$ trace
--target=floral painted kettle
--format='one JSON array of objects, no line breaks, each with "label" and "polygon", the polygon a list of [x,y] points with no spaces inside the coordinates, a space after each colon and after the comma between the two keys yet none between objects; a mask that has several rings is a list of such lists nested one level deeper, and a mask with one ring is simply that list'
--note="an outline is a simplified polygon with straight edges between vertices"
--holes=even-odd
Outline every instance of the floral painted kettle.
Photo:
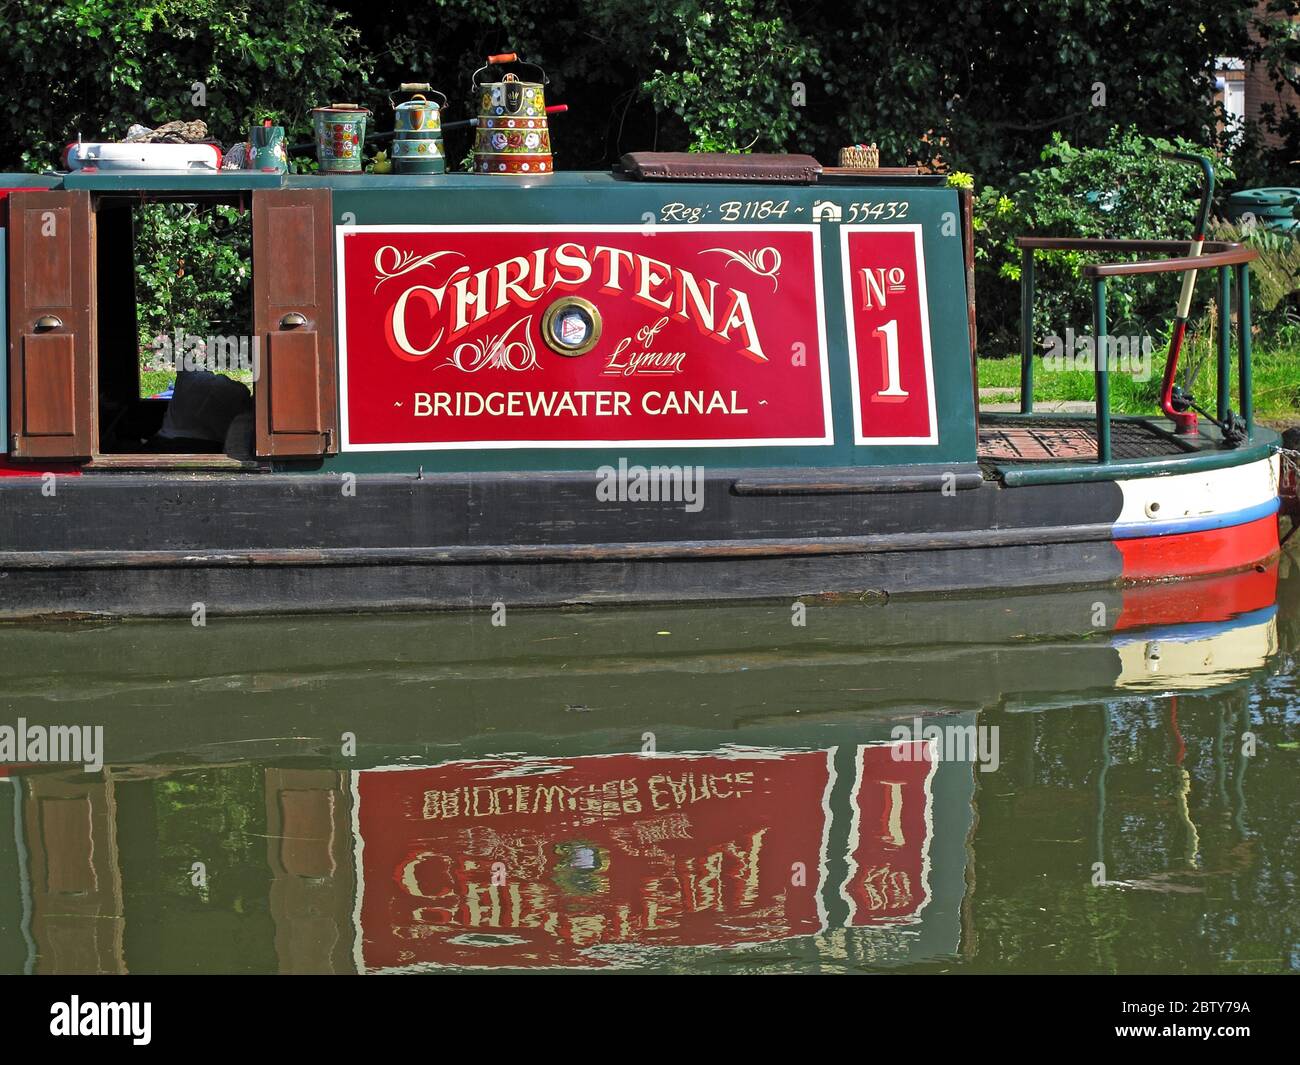
[{"label": "floral painted kettle", "polygon": [[548,175],[553,169],[544,87],[549,81],[543,69],[535,64],[519,64],[536,70],[541,77],[540,81],[522,81],[513,73],[506,73],[500,81],[480,81],[480,77],[497,66],[519,63],[516,53],[488,56],[486,65],[473,74],[472,87],[480,105],[474,148],[474,169],[477,174]]},{"label": "floral painted kettle", "polygon": [[[387,94],[395,115],[395,130],[396,134],[439,132],[441,128],[441,112],[446,106],[446,97],[426,83],[402,83],[398,91]],[[430,100],[429,96],[438,97],[441,102]]]},{"label": "floral painted kettle", "polygon": [[[397,93],[406,98],[400,103],[391,92],[388,99],[394,110],[394,139],[391,152],[393,172],[401,174],[440,174],[446,172],[442,135],[441,112],[446,104],[446,97],[425,83],[403,83]],[[440,98],[440,103],[430,99],[429,95]]]}]

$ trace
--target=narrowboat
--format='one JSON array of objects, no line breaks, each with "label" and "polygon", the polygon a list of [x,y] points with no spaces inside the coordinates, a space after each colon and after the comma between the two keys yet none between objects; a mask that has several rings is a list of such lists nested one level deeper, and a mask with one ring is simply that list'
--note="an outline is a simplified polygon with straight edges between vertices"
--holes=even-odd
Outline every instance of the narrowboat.
[{"label": "narrowboat", "polygon": [[[937,174],[823,167],[810,157],[632,154],[610,173],[286,175],[264,171],[112,172],[91,167],[65,174],[0,176],[8,344],[0,400],[0,616],[228,614],[527,606],[834,595],[895,597],[1048,586],[1110,586],[1250,569],[1279,551],[1279,438],[1254,422],[1250,396],[1249,248],[1222,242],[1024,238],[1022,403],[1018,414],[980,414],[976,382],[971,198]],[[1096,414],[1049,415],[1033,407],[1034,254],[1062,247],[1112,257],[1081,270],[1093,293],[1095,350],[1107,352],[1107,282],[1133,274],[1183,273],[1185,314],[1197,271],[1215,273],[1222,304],[1236,294],[1236,351],[1227,315],[1220,315],[1218,395],[1201,406],[1166,386],[1160,416],[1112,416],[1107,357],[1095,358]],[[181,396],[140,396],[133,213],[151,202],[230,205],[251,214],[251,398],[214,447],[168,429]]]}]

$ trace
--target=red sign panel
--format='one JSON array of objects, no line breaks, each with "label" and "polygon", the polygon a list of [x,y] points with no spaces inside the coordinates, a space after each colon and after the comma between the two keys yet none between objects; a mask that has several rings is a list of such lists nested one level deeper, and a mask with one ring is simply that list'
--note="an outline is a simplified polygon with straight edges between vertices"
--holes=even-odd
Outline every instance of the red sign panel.
[{"label": "red sign panel", "polygon": [[354,776],[359,857],[358,968],[363,972],[420,965],[510,967],[599,966],[614,963],[621,953],[645,948],[756,943],[818,933],[826,927],[821,900],[830,816],[831,751],[747,755],[653,756],[625,755],[453,763],[431,768],[360,771]]},{"label": "red sign panel", "polygon": [[924,258],[920,225],[843,225],[841,229],[844,293],[851,361],[856,444],[937,444],[938,438]]},{"label": "red sign panel", "polygon": [[363,450],[697,444],[723,446],[832,443],[818,228],[811,226],[520,226],[338,226],[339,293],[344,450]]},{"label": "red sign panel", "polygon": [[931,782],[936,768],[933,745],[925,740],[858,747],[857,774],[852,798],[853,816],[849,845],[848,875],[842,893],[849,906],[849,926],[864,926],[916,919],[930,897],[928,859],[930,839],[933,833]]}]

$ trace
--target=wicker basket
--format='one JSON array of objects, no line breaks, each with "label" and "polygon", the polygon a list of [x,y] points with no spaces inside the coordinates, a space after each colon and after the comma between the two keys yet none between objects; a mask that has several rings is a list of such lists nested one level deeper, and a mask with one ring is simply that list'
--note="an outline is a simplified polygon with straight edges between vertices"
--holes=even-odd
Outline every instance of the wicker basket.
[{"label": "wicker basket", "polygon": [[839,152],[839,164],[841,168],[864,169],[874,169],[879,167],[879,152],[877,147],[874,143],[869,146],[855,146],[841,148]]}]

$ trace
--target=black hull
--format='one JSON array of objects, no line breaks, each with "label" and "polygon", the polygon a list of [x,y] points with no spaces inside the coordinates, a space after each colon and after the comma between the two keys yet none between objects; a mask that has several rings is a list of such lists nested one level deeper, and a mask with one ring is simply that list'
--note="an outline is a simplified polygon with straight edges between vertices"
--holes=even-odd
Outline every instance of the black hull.
[{"label": "black hull", "polygon": [[39,477],[0,480],[0,618],[53,614],[189,616],[199,603],[211,615],[442,609],[712,600],[824,595],[926,595],[990,589],[1114,583],[1122,575],[1122,560],[1110,536],[1122,496],[1114,482],[1005,488],[969,468],[956,471],[818,471],[719,472],[706,476],[702,509],[692,514],[679,502],[598,501],[594,475],[359,476],[352,496],[339,477],[315,475],[92,475],[60,479],[53,497],[42,496]]},{"label": "black hull", "polygon": [[1019,588],[1117,583],[1121,559],[1111,543],[1068,543],[1027,546],[794,557],[683,558],[654,561],[384,564],[260,564],[141,566],[88,569],[40,568],[0,571],[0,618],[74,614],[155,617],[190,615],[200,603],[209,615],[490,608],[498,602],[513,607],[746,600],[835,594],[853,597],[939,594],[996,587]]}]

